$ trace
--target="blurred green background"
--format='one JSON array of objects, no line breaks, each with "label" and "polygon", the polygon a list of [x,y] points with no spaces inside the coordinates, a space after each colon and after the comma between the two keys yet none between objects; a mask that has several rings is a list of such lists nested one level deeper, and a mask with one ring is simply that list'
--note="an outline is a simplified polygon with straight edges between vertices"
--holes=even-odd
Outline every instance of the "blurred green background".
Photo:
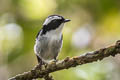
[{"label": "blurred green background", "polygon": [[[63,39],[64,41],[62,50],[58,58],[59,60],[63,59],[68,56],[72,57],[73,56],[77,56],[86,52],[92,51],[106,46],[112,45],[116,40],[120,39],[120,0],[0,0],[0,80],[6,80],[11,77],[14,76],[19,73],[22,73],[31,69],[37,64],[37,60],[33,49],[35,41],[36,34],[37,34],[42,25],[42,24],[46,17],[52,14],[58,14],[63,16],[66,18],[71,19],[71,22],[67,23],[64,27],[63,34],[64,34]],[[64,70],[52,73],[53,77],[57,80],[120,80],[120,55],[115,56],[117,57],[110,57],[98,62],[91,63],[79,66],[75,68],[72,68],[68,70]]]}]

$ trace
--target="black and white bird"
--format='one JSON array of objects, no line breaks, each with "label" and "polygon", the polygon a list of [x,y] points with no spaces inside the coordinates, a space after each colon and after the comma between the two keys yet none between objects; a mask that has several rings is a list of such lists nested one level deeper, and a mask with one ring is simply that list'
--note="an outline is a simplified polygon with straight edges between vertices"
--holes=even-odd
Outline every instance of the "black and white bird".
[{"label": "black and white bird", "polygon": [[63,38],[62,30],[64,25],[64,23],[71,21],[68,19],[63,18],[62,16],[56,15],[51,15],[47,17],[43,24],[43,26],[41,30],[39,32],[36,37],[36,41],[35,43],[34,50],[38,60],[38,63],[41,63],[41,61],[45,63],[48,63],[53,60],[56,60],[57,57],[59,52],[60,52],[62,45],[63,41],[62,37]]}]

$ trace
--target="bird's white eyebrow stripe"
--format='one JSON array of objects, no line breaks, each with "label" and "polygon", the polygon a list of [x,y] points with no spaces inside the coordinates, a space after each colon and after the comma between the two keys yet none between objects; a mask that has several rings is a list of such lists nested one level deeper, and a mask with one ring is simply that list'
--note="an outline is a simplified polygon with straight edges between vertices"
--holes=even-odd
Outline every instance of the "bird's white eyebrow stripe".
[{"label": "bird's white eyebrow stripe", "polygon": [[44,25],[46,25],[52,21],[52,20],[57,19],[61,19],[61,17],[57,16],[50,16],[52,17],[48,17],[43,24]]}]

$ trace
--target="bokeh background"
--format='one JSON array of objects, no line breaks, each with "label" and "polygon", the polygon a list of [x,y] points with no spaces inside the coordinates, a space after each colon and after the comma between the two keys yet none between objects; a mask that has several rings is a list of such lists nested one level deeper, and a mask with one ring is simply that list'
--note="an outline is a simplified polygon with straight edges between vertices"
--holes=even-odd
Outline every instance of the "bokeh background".
[{"label": "bokeh background", "polygon": [[[58,58],[59,60],[63,59],[68,56],[72,57],[73,56],[77,56],[86,52],[92,51],[106,46],[112,45],[115,41],[120,39],[120,0],[0,0],[0,80],[6,80],[11,77],[14,76],[19,73],[22,73],[31,69],[37,64],[37,60],[33,49],[35,41],[36,35],[40,29],[42,25],[42,24],[46,17],[52,14],[58,14],[63,16],[66,18],[71,19],[71,22],[67,23],[64,27],[63,34],[64,34],[63,39],[64,41],[62,50]],[[64,70],[52,73],[53,77],[54,75],[55,80],[120,80],[120,55],[115,56],[117,57],[110,57],[100,61],[79,66],[75,68],[72,68],[68,70]]]}]

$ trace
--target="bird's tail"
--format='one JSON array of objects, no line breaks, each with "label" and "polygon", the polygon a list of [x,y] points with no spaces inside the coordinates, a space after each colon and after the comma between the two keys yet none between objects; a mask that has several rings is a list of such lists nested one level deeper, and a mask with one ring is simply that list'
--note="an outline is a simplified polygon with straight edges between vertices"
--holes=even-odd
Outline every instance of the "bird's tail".
[{"label": "bird's tail", "polygon": [[42,60],[41,58],[36,55],[37,56],[38,64],[40,65],[44,65],[45,64]]}]

